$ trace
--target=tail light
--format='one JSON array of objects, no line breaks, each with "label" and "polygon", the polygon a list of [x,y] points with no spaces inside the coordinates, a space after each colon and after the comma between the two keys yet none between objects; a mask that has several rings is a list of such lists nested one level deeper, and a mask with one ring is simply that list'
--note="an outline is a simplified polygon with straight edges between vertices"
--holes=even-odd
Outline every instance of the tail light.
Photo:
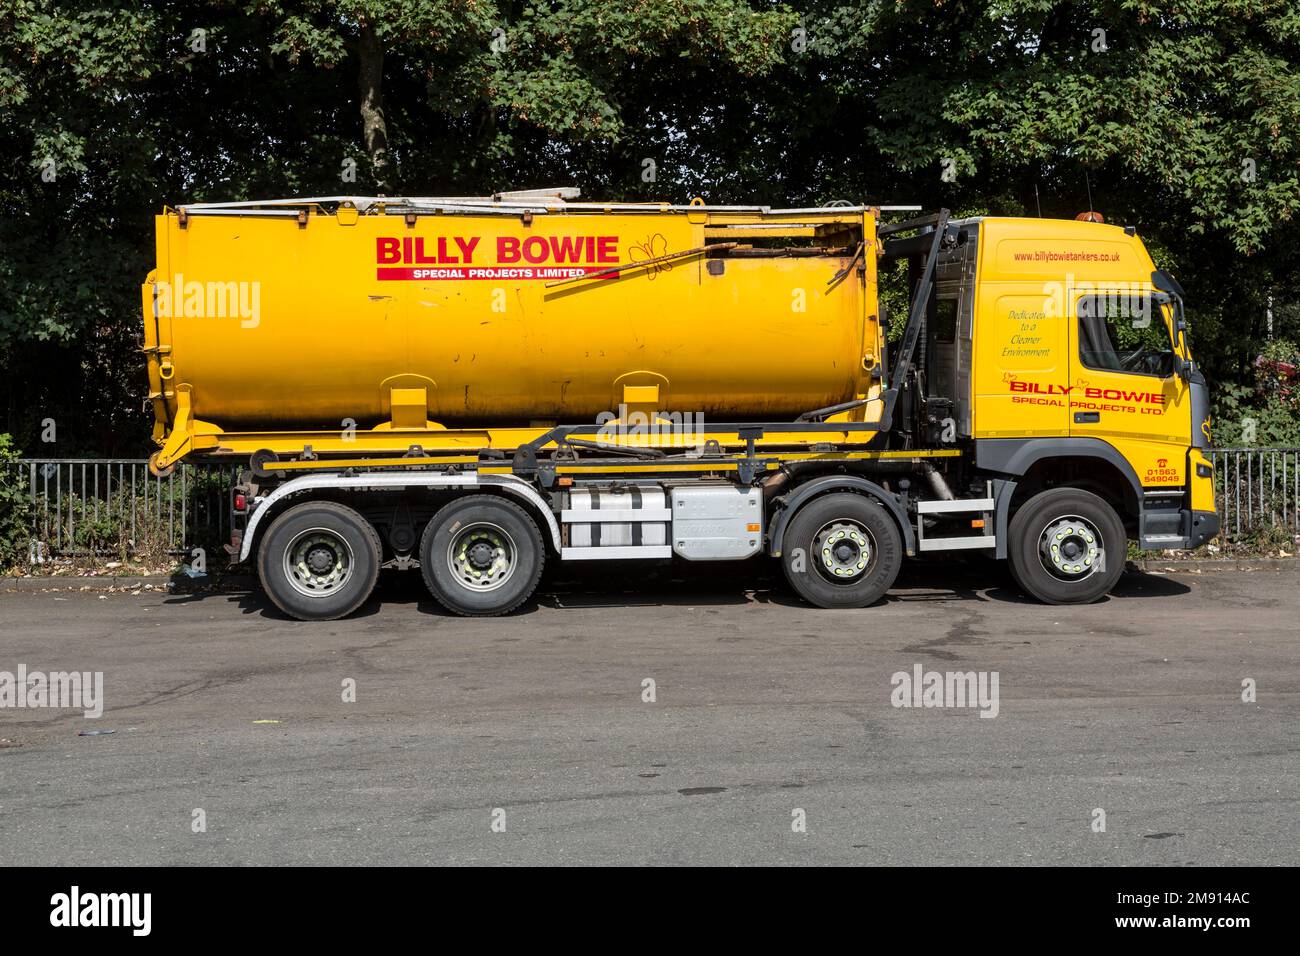
[{"label": "tail light", "polygon": [[237,513],[245,513],[247,510],[247,499],[246,494],[240,491],[235,491],[233,497],[233,510]]}]

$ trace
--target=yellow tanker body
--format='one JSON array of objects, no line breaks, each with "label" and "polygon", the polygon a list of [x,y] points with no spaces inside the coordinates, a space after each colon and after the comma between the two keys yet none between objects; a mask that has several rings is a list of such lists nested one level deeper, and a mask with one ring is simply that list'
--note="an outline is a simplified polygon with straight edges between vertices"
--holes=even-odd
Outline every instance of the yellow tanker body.
[{"label": "yellow tanker body", "polygon": [[863,254],[875,234],[874,211],[860,207],[778,211],[757,207],[577,204],[554,196],[510,200],[311,200],[292,203],[181,207],[157,217],[157,267],[143,287],[149,377],[159,440],[172,439],[158,463],[164,467],[189,451],[227,448],[224,438],[245,433],[268,435],[356,430],[370,451],[438,446],[438,432],[460,426],[530,428],[626,415],[628,409],[693,415],[716,421],[780,420],[868,396],[879,355],[874,256]]}]

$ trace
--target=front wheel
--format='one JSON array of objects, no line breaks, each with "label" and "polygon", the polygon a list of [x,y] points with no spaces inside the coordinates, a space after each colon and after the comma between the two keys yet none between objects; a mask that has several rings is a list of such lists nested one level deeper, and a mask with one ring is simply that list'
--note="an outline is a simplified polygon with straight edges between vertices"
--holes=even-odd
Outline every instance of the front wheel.
[{"label": "front wheel", "polygon": [[509,613],[525,601],[536,588],[544,562],[544,547],[538,525],[525,511],[512,502],[492,495],[473,495],[450,502],[433,516],[421,537],[420,554],[422,575],[432,595],[447,609],[463,616],[488,616]]},{"label": "front wheel", "polygon": [[860,608],[876,603],[893,584],[901,568],[903,545],[897,525],[880,504],[872,499],[855,493],[832,493],[813,499],[797,512],[786,529],[782,543],[782,566],[788,581],[798,594],[813,605],[823,608]]},{"label": "front wheel", "polygon": [[1010,522],[1008,554],[1015,579],[1030,596],[1052,605],[1093,603],[1113,589],[1123,571],[1126,554],[1127,538],[1122,522],[1113,507],[1093,493],[1078,488],[1055,488],[1037,494],[1020,507]]}]

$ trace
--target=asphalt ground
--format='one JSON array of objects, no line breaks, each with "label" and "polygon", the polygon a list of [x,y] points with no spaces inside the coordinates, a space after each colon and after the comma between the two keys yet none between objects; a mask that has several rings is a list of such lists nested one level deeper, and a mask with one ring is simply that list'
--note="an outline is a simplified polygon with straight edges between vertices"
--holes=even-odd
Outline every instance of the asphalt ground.
[{"label": "asphalt ground", "polygon": [[[87,719],[79,709],[0,706],[0,864],[1009,864],[1294,865],[1299,857],[1300,575],[1293,572],[1182,574],[1126,573],[1113,597],[1091,607],[1050,607],[1025,601],[994,565],[911,565],[884,603],[858,611],[824,611],[802,605],[769,566],[553,569],[521,614],[471,621],[447,615],[424,593],[418,574],[392,575],[354,618],[319,625],[288,620],[258,593],[0,593],[0,670],[103,672],[103,716]],[[921,676],[973,673],[986,689],[984,706],[896,706],[919,664]]]}]

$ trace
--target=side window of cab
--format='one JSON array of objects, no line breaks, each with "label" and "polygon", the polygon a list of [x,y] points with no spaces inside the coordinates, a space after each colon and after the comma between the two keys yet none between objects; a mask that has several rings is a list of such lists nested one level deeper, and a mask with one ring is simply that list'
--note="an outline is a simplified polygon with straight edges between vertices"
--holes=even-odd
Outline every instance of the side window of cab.
[{"label": "side window of cab", "polygon": [[1173,375],[1175,368],[1175,356],[1162,305],[1150,294],[1122,292],[1098,292],[1080,298],[1078,306],[1078,335],[1080,359],[1085,367],[1098,370],[1164,378]]}]

